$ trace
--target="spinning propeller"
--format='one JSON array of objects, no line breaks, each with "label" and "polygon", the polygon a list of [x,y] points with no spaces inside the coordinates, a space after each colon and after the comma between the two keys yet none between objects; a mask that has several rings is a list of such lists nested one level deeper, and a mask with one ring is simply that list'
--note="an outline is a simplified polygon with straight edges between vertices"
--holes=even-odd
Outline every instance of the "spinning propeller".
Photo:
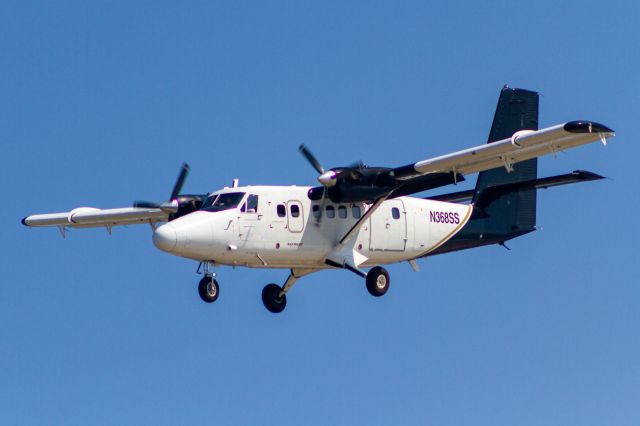
[{"label": "spinning propeller", "polygon": [[[352,202],[359,201],[363,194],[361,194],[364,185],[371,187],[378,185],[370,178],[376,178],[380,168],[369,168],[359,161],[345,167],[339,167],[325,170],[317,159],[305,145],[300,145],[299,151],[316,171],[319,175],[316,180],[323,186],[314,188],[309,191],[309,198],[313,200],[318,200],[322,197],[322,203],[319,208],[322,213],[325,209],[325,205],[328,198],[337,203],[344,202]],[[320,224],[322,214],[316,215],[316,225]],[[352,196],[348,201],[345,194]],[[363,195],[368,199],[369,194]]]},{"label": "spinning propeller", "polygon": [[160,209],[170,214],[170,220],[174,219],[199,209],[207,195],[181,194],[180,193],[188,175],[190,168],[187,163],[183,163],[178,176],[171,193],[169,200],[161,203],[146,201],[135,201],[132,207],[149,208],[155,208]]},{"label": "spinning propeller", "polygon": [[317,159],[305,145],[299,145],[299,151],[319,174],[317,179],[325,188],[329,188],[333,187],[337,184],[339,179],[353,182],[357,181],[363,177],[362,170],[367,167],[360,161],[354,163],[348,166],[333,168],[325,171],[325,170]]},{"label": "spinning propeller", "polygon": [[317,159],[305,145],[299,145],[299,151],[307,160],[318,173],[319,175],[317,179],[323,186],[328,188],[333,186],[337,183],[338,173],[334,170],[330,170],[326,171],[321,165]]}]

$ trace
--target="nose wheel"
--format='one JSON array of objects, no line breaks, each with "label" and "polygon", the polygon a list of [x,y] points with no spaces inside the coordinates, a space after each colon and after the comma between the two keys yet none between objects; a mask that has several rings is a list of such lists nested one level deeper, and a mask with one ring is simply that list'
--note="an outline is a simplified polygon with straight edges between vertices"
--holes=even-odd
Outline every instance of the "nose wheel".
[{"label": "nose wheel", "polygon": [[201,298],[204,302],[211,303],[215,302],[219,296],[219,286],[217,281],[213,277],[209,276],[205,276],[199,283],[198,287],[198,291]]},{"label": "nose wheel", "polygon": [[197,273],[200,273],[201,267],[204,277],[200,281],[198,287],[198,292],[201,299],[207,303],[213,303],[219,298],[219,286],[216,278],[216,272],[213,271],[215,264],[209,261],[203,261],[198,267]]}]

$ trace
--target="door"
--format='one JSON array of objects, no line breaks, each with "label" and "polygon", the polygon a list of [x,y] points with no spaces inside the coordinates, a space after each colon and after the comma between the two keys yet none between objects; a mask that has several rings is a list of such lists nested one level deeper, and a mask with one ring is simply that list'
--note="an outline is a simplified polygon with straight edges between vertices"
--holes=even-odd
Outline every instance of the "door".
[{"label": "door", "polygon": [[255,244],[262,240],[262,235],[259,229],[263,214],[257,209],[259,208],[258,195],[250,194],[240,208],[239,223],[239,236],[242,241],[252,240]]},{"label": "door", "polygon": [[406,214],[402,200],[387,200],[371,215],[370,238],[370,250],[385,251],[405,251],[407,229]]},{"label": "door", "polygon": [[298,233],[303,231],[304,227],[304,223],[305,217],[304,218],[302,203],[294,200],[287,203],[287,212],[288,228],[290,232],[294,233]]}]

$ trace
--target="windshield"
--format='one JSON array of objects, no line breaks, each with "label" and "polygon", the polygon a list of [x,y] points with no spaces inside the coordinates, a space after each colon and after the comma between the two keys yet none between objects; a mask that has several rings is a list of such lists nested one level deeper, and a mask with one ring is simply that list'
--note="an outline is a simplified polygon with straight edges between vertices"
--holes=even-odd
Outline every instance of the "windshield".
[{"label": "windshield", "polygon": [[238,192],[236,193],[227,193],[209,196],[201,208],[201,210],[212,212],[216,212],[236,208],[246,193]]}]

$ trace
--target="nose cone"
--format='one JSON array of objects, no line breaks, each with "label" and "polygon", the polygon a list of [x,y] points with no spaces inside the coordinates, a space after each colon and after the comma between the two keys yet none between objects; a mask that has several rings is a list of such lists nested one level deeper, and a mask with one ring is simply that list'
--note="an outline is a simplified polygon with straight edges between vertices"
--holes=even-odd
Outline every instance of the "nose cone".
[{"label": "nose cone", "polygon": [[153,242],[156,247],[161,250],[167,252],[172,252],[176,246],[177,242],[177,234],[174,228],[171,224],[166,224],[159,227],[154,231],[153,238]]}]

